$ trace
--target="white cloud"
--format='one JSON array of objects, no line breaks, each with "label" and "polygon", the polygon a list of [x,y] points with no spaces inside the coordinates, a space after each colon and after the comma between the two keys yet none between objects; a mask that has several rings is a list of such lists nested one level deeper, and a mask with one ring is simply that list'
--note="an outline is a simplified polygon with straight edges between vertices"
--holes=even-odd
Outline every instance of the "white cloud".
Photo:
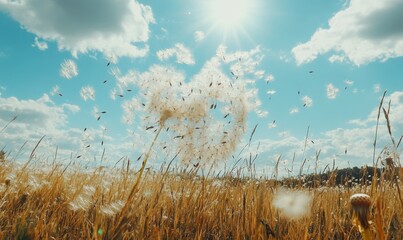
[{"label": "white cloud", "polygon": [[334,86],[331,82],[330,84],[328,84],[326,89],[327,91],[327,97],[330,99],[334,99],[336,98],[339,91],[339,89],[335,87]]},{"label": "white cloud", "polygon": [[[56,126],[59,124],[66,124],[66,116],[62,114],[63,112],[61,108],[56,108],[46,93],[42,97],[36,100],[20,100],[14,97],[6,98],[0,98],[0,110],[2,113],[0,119],[5,120],[14,114],[17,115],[20,123],[28,123],[32,124],[32,128],[38,124],[42,124],[50,126],[48,127]],[[57,119],[60,121],[51,121]]]},{"label": "white cloud", "polygon": [[356,65],[362,65],[377,60],[385,61],[390,58],[403,56],[403,28],[400,26],[403,21],[403,1],[397,0],[386,0],[382,1],[374,0],[351,0],[349,6],[335,14],[329,21],[329,28],[319,28],[312,36],[308,42],[299,44],[291,50],[298,64],[303,64],[314,60],[320,55],[333,51],[337,53],[328,59],[332,62],[349,60]]},{"label": "white cloud", "polygon": [[202,31],[196,31],[194,34],[194,38],[196,42],[200,42],[204,40],[205,38],[205,33]]},{"label": "white cloud", "polygon": [[149,37],[149,24],[154,22],[152,11],[150,7],[131,0],[106,0],[102,1],[94,0],[88,0],[84,1],[78,0],[63,1],[45,0],[24,0],[14,1],[0,0],[0,9],[7,12],[29,32],[46,41],[55,41],[58,45],[58,49],[70,51],[74,56],[92,51],[97,51],[101,52],[108,57],[120,57],[124,56],[131,57],[141,57],[148,53],[148,46],[141,47],[134,45],[137,43],[143,43],[147,41]]},{"label": "white cloud", "polygon": [[292,55],[291,57],[289,53],[285,54],[286,53],[282,53],[279,55],[279,59],[284,62],[287,63],[289,63],[292,59]]},{"label": "white cloud", "polygon": [[56,106],[46,93],[41,98],[37,99],[21,100],[14,97],[4,98],[0,98],[0,125],[5,126],[15,115],[18,118],[1,133],[0,146],[7,146],[8,150],[15,150],[22,146],[25,141],[28,141],[28,150],[38,139],[44,135],[46,135],[48,139],[53,139],[53,142],[63,148],[67,147],[73,151],[79,143],[79,139],[76,139],[72,136],[76,133],[74,129],[67,129],[68,121],[68,116],[66,110],[72,113],[76,113],[80,110],[79,106],[70,104],[64,104],[61,106]]},{"label": "white cloud", "polygon": [[0,86],[0,98],[2,95],[2,93],[6,91],[6,88],[4,86]]},{"label": "white cloud", "polygon": [[64,62],[60,65],[61,67],[60,72],[60,76],[61,76],[67,79],[70,79],[78,75],[78,68],[76,64],[73,60],[69,59],[70,60],[64,60]]},{"label": "white cloud", "polygon": [[95,99],[95,91],[93,87],[91,86],[84,86],[86,87],[82,87],[80,93],[81,98],[85,101],[89,100],[89,99],[94,101]]},{"label": "white cloud", "polygon": [[[391,122],[392,126],[394,124],[403,124],[403,118],[400,116],[403,116],[403,92],[401,91],[397,91],[385,96],[382,107],[386,109],[386,110],[389,109],[389,101],[390,103],[390,109],[389,118]],[[359,120],[355,119],[351,121],[350,122],[350,123],[358,125],[363,125],[365,126],[376,123],[377,119],[378,112],[378,108],[375,108],[369,115],[366,120]],[[383,116],[385,115],[381,111],[380,124],[383,124],[385,121]]]},{"label": "white cloud", "polygon": [[31,45],[34,47],[36,47],[40,50],[43,51],[47,49],[48,47],[47,43],[45,42],[39,41],[38,37],[35,37],[34,42],[35,43]]},{"label": "white cloud", "polygon": [[[133,159],[138,156],[138,151],[142,150],[142,145],[147,143],[144,135],[135,139],[135,146],[129,136],[124,136],[114,139],[109,135],[106,127],[102,126],[96,127],[84,126],[80,129],[70,127],[69,121],[71,117],[77,117],[76,113],[80,112],[80,107],[76,105],[66,103],[58,105],[50,99],[48,95],[44,94],[40,99],[34,99],[22,100],[14,97],[6,98],[0,98],[0,126],[4,126],[17,115],[17,118],[0,133],[0,145],[10,156],[10,160],[14,158],[18,161],[26,161],[29,155],[41,137],[45,136],[35,152],[35,161],[39,163],[48,161],[51,157],[53,161],[53,155],[57,148],[57,162],[70,161],[71,157],[81,156],[80,161],[76,164],[85,164],[91,161],[98,161],[101,157],[102,152],[106,149],[103,159],[104,164],[114,163],[123,156],[128,156]],[[87,114],[78,116],[82,118],[90,113],[84,111],[79,114]],[[137,152],[133,153],[133,147]]]},{"label": "white cloud", "polygon": [[332,63],[339,62],[344,62],[346,59],[346,57],[342,55],[331,55],[333,56],[329,57],[329,61]]},{"label": "white cloud", "polygon": [[78,113],[80,111],[80,107],[77,105],[70,104],[64,103],[63,105],[62,103],[62,108],[67,110],[71,112],[72,113]]},{"label": "white cloud", "polygon": [[158,33],[154,33],[154,34],[156,38],[156,39],[161,40],[166,39],[169,34],[169,33],[167,29],[163,27],[161,27],[159,32]]},{"label": "white cloud", "polygon": [[[310,165],[311,169],[316,164],[315,155],[320,149],[319,168],[323,170],[327,164],[333,165],[333,161],[339,169],[351,166],[361,166],[365,164],[372,165],[372,159],[374,147],[375,128],[377,120],[378,106],[374,106],[373,110],[369,113],[367,118],[363,119],[353,119],[348,122],[354,126],[347,128],[342,128],[330,129],[321,133],[315,137],[309,134],[306,142],[305,137],[293,137],[289,132],[281,133],[280,139],[257,139],[252,145],[260,144],[260,150],[259,155],[263,156],[267,156],[275,154],[281,154],[281,159],[290,162],[284,165],[284,169],[279,170],[293,169],[293,166],[297,166],[292,173],[297,174],[305,158],[306,162],[303,170],[306,171]],[[389,116],[392,132],[396,142],[399,139],[403,130],[403,92],[394,92],[384,98],[383,108],[388,109],[390,100],[390,111]],[[381,112],[379,123],[376,151],[376,158],[386,148],[391,152],[395,151],[400,156],[402,152],[402,146],[398,149],[394,149],[388,131],[385,118],[383,112]],[[282,176],[286,176],[286,171],[283,171]],[[288,160],[295,159],[294,164]]]},{"label": "white cloud", "polygon": [[176,45],[175,43],[175,47],[158,51],[157,56],[160,61],[166,60],[174,56],[176,57],[177,61],[177,63],[184,64],[192,65],[195,64],[195,61],[191,52],[191,51],[182,44],[181,43],[177,43]]}]

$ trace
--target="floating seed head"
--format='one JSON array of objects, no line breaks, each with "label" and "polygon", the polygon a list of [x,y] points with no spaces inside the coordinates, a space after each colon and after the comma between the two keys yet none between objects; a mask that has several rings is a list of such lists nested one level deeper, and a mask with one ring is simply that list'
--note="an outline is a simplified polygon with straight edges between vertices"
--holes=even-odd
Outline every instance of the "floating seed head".
[{"label": "floating seed head", "polygon": [[303,217],[309,214],[309,210],[311,209],[312,201],[312,195],[306,192],[302,191],[287,191],[281,190],[274,196],[273,203],[274,207],[278,209],[286,218],[293,219],[298,219]]},{"label": "floating seed head", "polygon": [[368,229],[369,227],[368,217],[371,203],[371,199],[369,195],[360,193],[358,194],[354,194],[350,197],[350,201],[352,208],[353,212],[353,216],[356,216],[358,219],[360,224],[364,229]]}]

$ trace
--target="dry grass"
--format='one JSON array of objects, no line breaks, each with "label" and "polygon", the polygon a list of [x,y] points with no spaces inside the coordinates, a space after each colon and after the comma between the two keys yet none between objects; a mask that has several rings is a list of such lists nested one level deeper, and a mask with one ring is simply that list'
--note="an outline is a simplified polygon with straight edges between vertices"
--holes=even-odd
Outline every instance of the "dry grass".
[{"label": "dry grass", "polygon": [[[5,160],[0,167],[0,239],[7,239],[276,239],[360,239],[358,230],[352,225],[349,201],[351,194],[359,192],[370,194],[371,186],[358,185],[353,188],[329,185],[304,191],[313,197],[311,206],[307,214],[298,219],[289,219],[273,206],[273,199],[280,190],[280,186],[269,180],[243,179],[228,177],[200,177],[193,174],[168,170],[163,166],[159,172],[144,171],[143,179],[123,216],[119,215],[124,204],[137,177],[135,173],[124,170],[96,169],[90,173],[85,173],[75,170],[68,170],[58,165],[49,170],[37,170],[41,167],[29,167],[22,169]],[[372,196],[373,202],[370,220],[374,222],[371,227],[371,232],[379,239],[403,239],[403,208],[397,195],[396,184],[381,178]],[[303,190],[301,186],[288,191]]]}]

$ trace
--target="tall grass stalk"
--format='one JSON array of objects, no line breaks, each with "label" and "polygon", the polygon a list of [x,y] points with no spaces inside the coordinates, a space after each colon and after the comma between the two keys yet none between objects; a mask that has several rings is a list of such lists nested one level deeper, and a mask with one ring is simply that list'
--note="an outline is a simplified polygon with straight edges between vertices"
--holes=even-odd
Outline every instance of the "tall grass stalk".
[{"label": "tall grass stalk", "polygon": [[138,173],[137,179],[136,180],[134,184],[122,209],[118,217],[118,220],[116,224],[117,228],[112,231],[113,235],[113,239],[115,239],[119,234],[119,229],[121,226],[123,219],[129,208],[132,203],[133,198],[138,187],[141,181],[142,176],[146,165],[148,160],[149,160],[153,147],[157,140],[159,135],[160,135],[161,131],[164,127],[164,122],[166,121],[163,121],[154,138],[147,152],[146,152],[144,160],[142,161],[142,165]]}]

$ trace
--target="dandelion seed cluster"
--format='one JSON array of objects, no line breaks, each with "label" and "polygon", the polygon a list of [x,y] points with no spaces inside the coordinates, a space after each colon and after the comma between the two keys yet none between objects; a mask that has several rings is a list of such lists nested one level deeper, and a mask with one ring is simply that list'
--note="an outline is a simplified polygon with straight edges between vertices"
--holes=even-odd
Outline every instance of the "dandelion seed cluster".
[{"label": "dandelion seed cluster", "polygon": [[[261,103],[257,98],[258,92],[254,85],[254,80],[247,79],[248,74],[255,77],[255,72],[264,73],[255,69],[257,64],[262,60],[259,55],[260,49],[254,49],[248,52],[226,53],[226,47],[220,46],[216,56],[207,61],[200,71],[188,80],[183,73],[172,67],[159,65],[152,65],[147,72],[139,73],[131,72],[124,76],[116,76],[120,83],[118,89],[112,90],[116,92],[131,84],[138,88],[138,94],[131,99],[126,100],[123,104],[124,115],[123,121],[129,124],[134,123],[136,116],[143,116],[142,121],[147,131],[163,127],[167,130],[158,138],[171,147],[170,151],[178,154],[183,163],[199,163],[203,164],[212,163],[227,159],[230,154],[234,151],[241,140],[246,128],[246,119],[248,112],[255,110],[259,116],[266,116],[267,113],[258,109]],[[230,64],[229,69],[230,75],[223,72],[224,64]],[[119,70],[115,70],[115,74],[119,74]]]}]

